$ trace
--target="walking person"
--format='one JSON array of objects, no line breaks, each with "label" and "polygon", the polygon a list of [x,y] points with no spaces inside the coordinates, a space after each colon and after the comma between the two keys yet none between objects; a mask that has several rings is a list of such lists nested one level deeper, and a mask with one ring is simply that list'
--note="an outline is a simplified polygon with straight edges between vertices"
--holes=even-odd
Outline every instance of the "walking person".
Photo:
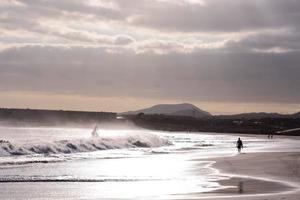
[{"label": "walking person", "polygon": [[238,153],[241,153],[241,149],[243,148],[243,143],[241,139],[239,137],[236,143],[236,146],[238,150]]}]

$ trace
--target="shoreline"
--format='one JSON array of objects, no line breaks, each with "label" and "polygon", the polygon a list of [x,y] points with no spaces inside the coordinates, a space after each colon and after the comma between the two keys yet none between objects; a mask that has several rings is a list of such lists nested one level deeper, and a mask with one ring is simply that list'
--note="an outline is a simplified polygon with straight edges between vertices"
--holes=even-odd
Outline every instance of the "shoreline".
[{"label": "shoreline", "polygon": [[[216,169],[220,175],[230,177],[227,179],[218,181],[220,185],[224,187],[207,193],[202,193],[196,194],[197,198],[206,199],[235,199],[256,200],[299,200],[300,192],[300,152],[261,152],[257,153],[243,153],[233,156],[213,158],[214,163],[209,167]],[[204,161],[208,159],[200,159]]]}]

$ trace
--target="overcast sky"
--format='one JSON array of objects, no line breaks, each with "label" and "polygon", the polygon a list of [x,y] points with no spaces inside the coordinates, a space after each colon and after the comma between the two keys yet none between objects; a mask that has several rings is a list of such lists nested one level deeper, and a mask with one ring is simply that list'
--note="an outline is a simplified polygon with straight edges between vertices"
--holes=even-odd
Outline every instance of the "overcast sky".
[{"label": "overcast sky", "polygon": [[188,102],[212,113],[233,113],[259,111],[291,113],[300,111],[300,0],[294,0],[110,0],[1,0],[0,5],[0,107],[41,108],[74,110],[121,111],[133,110],[161,103],[177,103]]}]

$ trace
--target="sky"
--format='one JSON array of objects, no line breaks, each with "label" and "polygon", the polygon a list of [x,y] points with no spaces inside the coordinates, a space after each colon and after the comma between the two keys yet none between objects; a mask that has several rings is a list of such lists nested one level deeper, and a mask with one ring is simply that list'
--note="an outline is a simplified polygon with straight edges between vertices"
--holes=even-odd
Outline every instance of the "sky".
[{"label": "sky", "polygon": [[245,112],[269,112],[292,113],[300,111],[300,0],[294,0],[111,0],[0,0],[0,107],[103,111],[119,112],[138,109],[162,103],[192,103],[202,109],[215,114],[227,114]]}]

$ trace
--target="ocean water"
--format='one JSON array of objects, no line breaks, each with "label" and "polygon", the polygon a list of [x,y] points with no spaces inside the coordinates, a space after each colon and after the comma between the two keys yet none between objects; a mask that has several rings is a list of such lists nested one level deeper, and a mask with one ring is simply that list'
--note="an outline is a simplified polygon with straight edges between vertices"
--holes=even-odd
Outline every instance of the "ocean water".
[{"label": "ocean water", "polygon": [[[259,136],[206,133],[167,132],[138,129],[107,130],[101,128],[97,131],[98,137],[91,137],[92,128],[84,128],[22,127],[0,127],[0,199],[181,199],[188,198],[191,194],[211,191],[222,187],[217,181],[228,178],[219,174],[217,170],[210,167],[213,162],[208,158],[236,155],[235,142],[239,136],[243,139],[245,148],[244,152],[295,150],[299,152],[300,144],[299,139],[279,138],[269,140],[264,136]],[[209,161],[200,161],[204,158]]]}]

